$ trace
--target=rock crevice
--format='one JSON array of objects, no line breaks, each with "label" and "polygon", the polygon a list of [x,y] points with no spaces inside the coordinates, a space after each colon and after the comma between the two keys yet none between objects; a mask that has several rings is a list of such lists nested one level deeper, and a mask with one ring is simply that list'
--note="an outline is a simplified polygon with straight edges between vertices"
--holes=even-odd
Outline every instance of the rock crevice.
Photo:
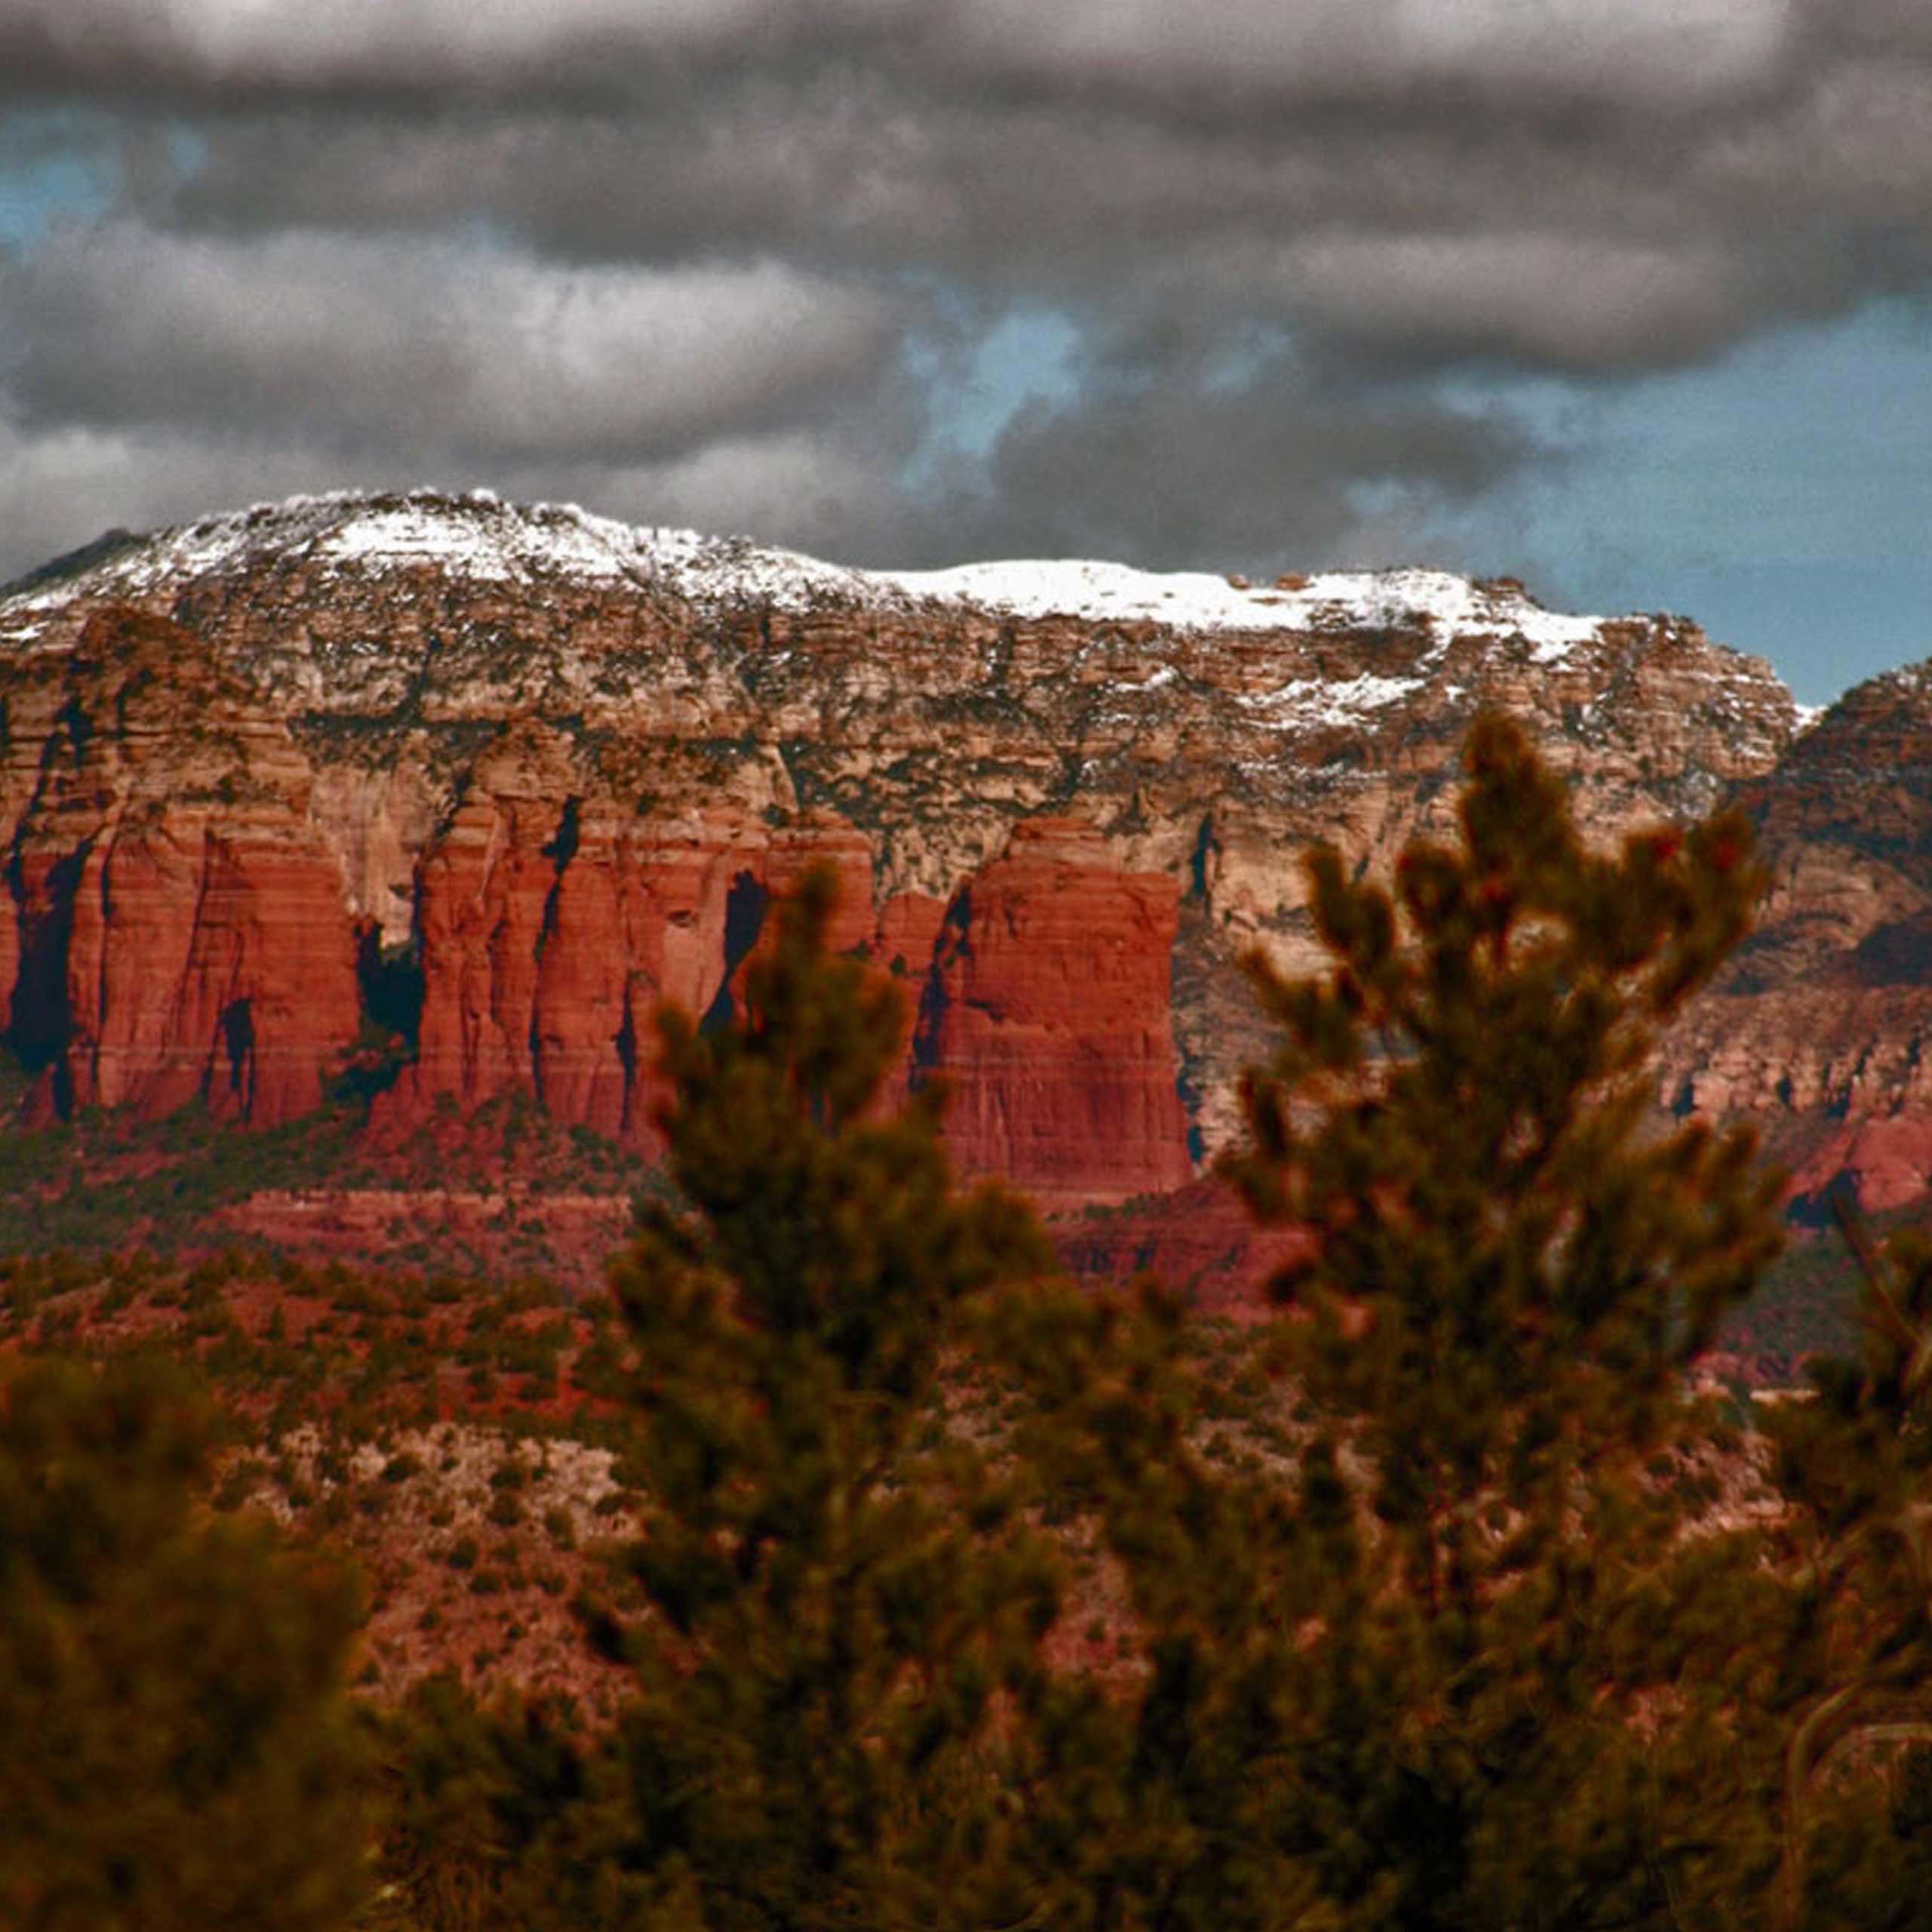
[{"label": "rock crevice", "polygon": [[[574,511],[423,496],[297,500],[79,555],[0,598],[0,1016],[47,1105],[166,1110],[190,1100],[261,1123],[303,1112],[346,1070],[389,1122],[525,1094],[565,1123],[654,1146],[652,1012],[666,1001],[700,1017],[729,1011],[764,934],[763,907],[817,858],[842,883],[835,943],[900,980],[912,1009],[901,1086],[943,1075],[959,1159],[1066,1204],[1172,1189],[1229,1134],[1238,1070],[1266,1045],[1238,961],[1257,945],[1290,968],[1313,960],[1300,852],[1325,837],[1374,866],[1449,811],[1459,743],[1482,704],[1522,715],[1598,831],[1705,807],[1735,783],[1770,782],[1797,718],[1771,673],[1676,619],[1575,619],[1543,611],[1515,587],[1412,571],[1287,579],[1271,588],[1064,564],[872,576],[678,531],[626,531]],[[1847,935],[1875,999],[1911,978],[1913,907],[1872,918],[1807,872],[1801,841],[1786,884],[1792,907]],[[1684,1073],[1706,1105],[1749,1084],[1717,1035]],[[1794,1097],[1820,1083],[1787,1068]]]}]

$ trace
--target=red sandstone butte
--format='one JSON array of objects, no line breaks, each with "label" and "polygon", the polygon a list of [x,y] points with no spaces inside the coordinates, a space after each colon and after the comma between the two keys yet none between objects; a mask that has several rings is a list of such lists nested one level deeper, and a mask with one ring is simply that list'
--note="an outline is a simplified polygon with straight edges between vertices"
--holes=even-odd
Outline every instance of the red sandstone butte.
[{"label": "red sandstone butte", "polygon": [[13,1032],[52,1094],[74,1106],[128,1106],[155,1115],[202,1096],[214,1109],[267,1126],[311,1112],[323,1098],[323,1081],[355,1037],[360,1018],[354,946],[338,864],[308,814],[311,771],[285,725],[264,715],[194,633],[155,614],[111,607],[90,616],[63,671],[60,707],[28,781],[14,770],[15,826],[7,987]]},{"label": "red sandstone butte", "polygon": [[585,1125],[647,1148],[656,1145],[654,1013],[666,1001],[700,1017],[737,995],[745,967],[770,940],[769,906],[814,862],[830,863],[841,881],[830,948],[866,957],[900,981],[920,1027],[891,1091],[937,1071],[954,1087],[948,1140],[966,1171],[998,1173],[1054,1205],[1121,1198],[1184,1183],[1191,1175],[1167,999],[1178,888],[1166,875],[1121,872],[1094,831],[1060,820],[1022,823],[1004,856],[973,877],[950,903],[912,893],[873,906],[870,844],[849,824],[808,823],[777,833],[737,820],[654,828],[605,802],[558,804],[500,768],[472,789],[426,854],[418,872],[417,921],[425,989],[417,1060],[383,1107],[387,1121],[406,1124],[448,1093],[466,1109],[509,1091],[532,1094],[561,1125]]},{"label": "red sandstone butte", "polygon": [[497,774],[494,790],[475,787],[427,851],[417,872],[417,920],[424,989],[417,1057],[383,1110],[390,1118],[411,1119],[445,1094],[468,1109],[508,1091],[534,1094],[556,1120],[647,1146],[654,1145],[654,1013],[666,1001],[701,1016],[716,998],[730,969],[734,901],[761,906],[761,853],[737,821],[678,828],[640,823],[608,800],[564,800]]},{"label": "red sandstone butte", "polygon": [[163,1114],[202,1094],[212,1109],[265,1127],[300,1116],[319,1104],[322,1078],[355,1034],[359,1013],[353,941],[331,857],[285,808],[269,804],[214,820],[201,810],[175,811],[104,835],[89,850],[73,896],[66,974],[69,1026],[66,1064],[73,1102]]},{"label": "red sandstone butte", "polygon": [[1096,831],[1069,820],[1039,818],[1016,826],[1005,855],[983,869],[953,900],[915,1051],[918,1063],[941,1067],[953,1086],[947,1138],[965,1171],[1003,1173],[1048,1206],[1128,1198],[1179,1186],[1192,1177],[1168,1015],[1170,962],[1178,917],[1178,883],[1166,875],[1118,871]]},{"label": "red sandstone butte", "polygon": [[[561,1121],[582,1124],[613,1139],[623,1135],[629,1123],[634,1057],[629,1050],[629,945],[627,941],[622,820],[614,806],[601,803],[581,807],[560,830],[571,847],[568,862],[555,866],[537,941],[538,955],[529,1040],[532,1081],[548,1110]],[[562,857],[565,847],[552,840],[552,860]]]},{"label": "red sandstone butte", "polygon": [[[751,826],[728,818],[677,826],[644,826],[613,835],[607,846],[594,829],[570,864],[560,889],[555,968],[546,953],[544,1027],[576,1041],[595,1063],[602,1113],[587,1118],[571,1113],[570,1097],[545,1079],[545,1106],[566,1125],[583,1120],[650,1152],[659,1145],[654,1115],[668,1095],[657,1072],[657,1011],[668,1004],[701,1019],[716,1000],[729,973],[733,943],[749,943],[735,928],[746,906],[761,904],[753,877],[758,854]],[[571,1011],[563,996],[575,952],[587,943],[603,947],[620,976],[620,996],[615,1011],[598,1006]],[[593,878],[599,865],[610,868],[618,923],[601,937],[592,925],[589,900],[600,891]],[[620,1094],[616,1127],[602,1124]],[[620,1084],[614,1093],[608,1078],[614,1063]],[[607,1044],[599,1050],[590,1037],[600,1030]]]},{"label": "red sandstone butte", "polygon": [[509,1091],[534,1092],[530,1051],[546,906],[558,880],[552,851],[560,823],[559,802],[542,798],[479,795],[473,789],[457,808],[420,869],[417,886],[417,932],[424,985],[417,1058],[408,1084],[423,1100],[446,1092],[467,1109]]},{"label": "red sandstone butte", "polygon": [[876,920],[873,904],[873,857],[871,843],[861,829],[835,818],[816,816],[773,835],[768,846],[746,853],[744,868],[732,881],[737,911],[728,921],[724,937],[728,975],[723,991],[734,1009],[741,997],[745,972],[776,943],[777,921],[767,916],[771,901],[794,891],[809,869],[829,867],[835,878],[836,894],[824,942],[828,953],[876,956]]}]

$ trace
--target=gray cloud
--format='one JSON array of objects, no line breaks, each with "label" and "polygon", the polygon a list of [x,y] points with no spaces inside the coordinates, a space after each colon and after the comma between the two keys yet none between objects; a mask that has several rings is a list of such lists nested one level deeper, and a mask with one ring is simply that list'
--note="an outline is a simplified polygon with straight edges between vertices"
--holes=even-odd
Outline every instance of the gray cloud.
[{"label": "gray cloud", "polygon": [[952,37],[992,67],[1093,85],[1097,78],[1170,94],[1179,85],[1210,83],[1252,99],[1339,97],[1358,101],[1445,88],[1466,94],[1508,95],[1566,108],[1580,100],[1700,103],[1774,85],[1782,76],[1798,25],[1798,0],[1244,0],[1180,9],[1160,0],[1061,0],[1049,8],[1029,0],[979,0],[950,10]]},{"label": "gray cloud", "polygon": [[454,90],[490,96],[532,85],[592,92],[666,62],[729,51],[748,42],[767,48],[839,32],[847,22],[892,17],[900,0],[816,0],[801,9],[765,0],[558,0],[539,6],[515,0],[13,0],[0,20],[0,68],[16,88],[94,91],[167,90],[185,98],[350,91],[386,96]]},{"label": "gray cloud", "polygon": [[1152,0],[569,0],[538,8],[521,0],[14,0],[0,26],[0,56],[12,73],[42,86],[160,84],[198,92],[457,90],[494,97],[510,85],[623,83],[672,60],[796,57],[829,48],[1005,77],[1020,85],[1129,87],[1167,97],[1205,84],[1257,99],[1407,95],[1428,86],[1544,93],[1558,100],[1702,102],[1770,85],[1782,72],[1809,10],[1802,0],[1214,0],[1184,10]]},{"label": "gray cloud", "polygon": [[[202,165],[173,190],[146,189],[155,220],[240,231],[295,224],[429,229],[460,220],[498,223],[541,254],[576,261],[676,260],[719,249],[767,253],[812,266],[951,277],[995,306],[1015,295],[1112,308],[1144,298],[1168,312],[1191,282],[1203,312],[1260,314],[1440,363],[1489,355],[1590,371],[1697,357],[1786,314],[1823,314],[1922,276],[1932,230],[1932,59],[1879,60],[1820,42],[1813,19],[1803,68],[1767,61],[1780,86],[1681,112],[1675,103],[1578,103],[1500,68],[1484,83],[1501,92],[1479,107],[1419,85],[1377,102],[1192,111],[1179,81],[1143,100],[1043,79],[1041,52],[1018,91],[989,87],[959,54],[836,66],[741,64],[640,109],[451,106],[415,115],[349,106],[215,116]],[[1783,45],[1795,32],[1782,9],[1685,9],[1689,22],[1777,17]],[[1069,34],[1081,14],[1036,8],[1036,38]],[[1648,70],[1592,57],[1577,69],[1629,81]],[[1214,17],[1260,22],[1303,10],[1222,8]],[[1486,263],[1507,271],[1488,302],[1477,299]],[[1140,13],[1099,10],[1119,37]]]},{"label": "gray cloud", "polygon": [[1267,572],[1332,563],[1385,564],[1429,546],[1437,512],[1537,460],[1540,453],[1518,432],[1400,392],[1324,399],[1290,367],[1269,365],[1244,383],[1209,391],[1170,382],[1123,386],[1060,407],[1041,403],[1023,410],[998,440],[980,494],[962,520],[977,552],[1091,555],[1121,551],[1152,567],[1180,568],[1204,558]]},{"label": "gray cloud", "polygon": [[1425,360],[1460,352],[1603,369],[1690,359],[1737,335],[1752,315],[1745,266],[1712,245],[1638,242],[1544,231],[1457,233],[1318,232],[1289,245],[1273,262],[1259,265],[1257,278],[1280,288],[1284,301],[1324,333],[1369,349],[1391,347]]},{"label": "gray cloud", "polygon": [[500,251],[451,243],[412,245],[306,231],[245,243],[117,224],[67,232],[0,275],[0,304],[15,320],[5,359],[17,414],[27,423],[195,426],[236,432],[263,422],[354,448],[386,441],[524,455],[677,449],[699,438],[789,417],[874,375],[897,335],[897,304],[777,262],[557,270]]},{"label": "gray cloud", "polygon": [[[1396,554],[1543,454],[1508,418],[1447,406],[1444,378],[1544,371],[1583,387],[1700,360],[1780,322],[1833,315],[1932,278],[1932,10],[1910,0],[14,0],[0,9],[0,95],[51,103],[120,188],[117,206],[0,256],[0,542],[17,565],[35,544],[292,487],[441,480],[589,500],[618,514],[742,528],[866,561],[946,561],[983,549],[1115,551],[1149,561],[1220,564]],[[1053,312],[1078,338],[1070,389],[1023,411],[980,460],[948,445],[947,402],[915,372],[960,367],[978,332],[1015,309]]]}]

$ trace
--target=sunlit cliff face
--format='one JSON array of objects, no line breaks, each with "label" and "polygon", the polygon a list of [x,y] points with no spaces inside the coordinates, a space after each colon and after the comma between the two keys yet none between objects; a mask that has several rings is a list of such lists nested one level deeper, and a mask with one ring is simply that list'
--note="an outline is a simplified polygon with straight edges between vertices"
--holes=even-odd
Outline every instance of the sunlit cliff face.
[{"label": "sunlit cliff face", "polygon": [[1727,785],[1770,771],[1797,726],[1796,708],[1771,673],[1674,619],[1569,617],[1542,610],[1517,583],[1425,572],[1287,574],[1255,583],[1081,561],[992,563],[931,573],[863,572],[687,531],[632,529],[569,509],[425,494],[298,500],[97,547],[25,581],[0,606],[9,750],[4,795],[11,915],[0,924],[12,1037],[59,1103],[168,1109],[191,1097],[263,1122],[302,1112],[359,1035],[392,1040],[376,1105],[393,1112],[528,1092],[565,1122],[651,1144],[651,1012],[667,998],[703,1015],[730,998],[771,895],[822,854],[846,881],[843,937],[902,980],[912,1028],[905,1078],[952,1078],[961,1156],[1068,1201],[1171,1187],[1230,1131],[1234,1077],[1265,1038],[1235,962],[1256,942],[1291,963],[1308,957],[1299,851],[1328,838],[1373,866],[1443,814],[1466,724],[1487,703],[1527,718],[1598,829],[1709,806]]}]

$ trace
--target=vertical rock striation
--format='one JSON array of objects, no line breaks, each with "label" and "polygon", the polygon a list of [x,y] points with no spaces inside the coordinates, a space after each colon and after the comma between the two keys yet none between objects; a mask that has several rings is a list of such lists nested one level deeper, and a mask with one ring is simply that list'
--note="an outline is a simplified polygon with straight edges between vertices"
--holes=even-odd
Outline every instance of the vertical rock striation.
[{"label": "vertical rock striation", "polygon": [[[1237,1072],[1263,1042],[1236,962],[1254,944],[1290,962],[1312,956],[1298,850],[1327,836],[1374,864],[1447,809],[1462,734],[1485,703],[1521,714],[1599,827],[1706,807],[1737,782],[1770,780],[1796,718],[1775,678],[1678,620],[1571,618],[1541,610],[1516,584],[1416,571],[1291,577],[1259,587],[1089,564],[986,565],[930,574],[861,573],[681,531],[632,530],[572,510],[423,495],[302,500],[94,547],[0,595],[0,1020],[43,1108],[114,1106],[158,1113],[195,1099],[254,1123],[300,1114],[352,1063],[389,1126],[520,1094],[567,1124],[654,1146],[653,1011],[665,1000],[713,1018],[736,1002],[776,895],[821,857],[844,884],[835,943],[897,977],[917,1019],[900,1080],[949,1079],[958,1158],[1066,1204],[1170,1190],[1229,1129]],[[1687,1078],[1718,1095],[1732,1049],[1717,1037]]]},{"label": "vertical rock striation", "polygon": [[69,657],[29,783],[14,767],[14,807],[8,871],[15,971],[8,1010],[14,1051],[61,1109],[96,1106],[165,1113],[194,1098],[258,1124],[272,1124],[314,1109],[330,1059],[353,1039],[359,1022],[354,938],[343,906],[339,866],[307,814],[308,762],[284,728],[218,668],[198,638],[164,619],[112,608],[91,614]]},{"label": "vertical rock striation", "polygon": [[1042,1201],[1092,1199],[1103,1192],[1116,1199],[1169,1190],[1192,1178],[1169,1017],[1170,961],[1177,927],[1178,884],[1167,875],[1116,871],[1097,832],[1072,820],[1038,819],[1017,826],[1007,852],[977,873],[949,907],[915,1049],[917,1063],[945,1069],[953,1085],[948,1134],[962,1168],[1020,1177]]}]

